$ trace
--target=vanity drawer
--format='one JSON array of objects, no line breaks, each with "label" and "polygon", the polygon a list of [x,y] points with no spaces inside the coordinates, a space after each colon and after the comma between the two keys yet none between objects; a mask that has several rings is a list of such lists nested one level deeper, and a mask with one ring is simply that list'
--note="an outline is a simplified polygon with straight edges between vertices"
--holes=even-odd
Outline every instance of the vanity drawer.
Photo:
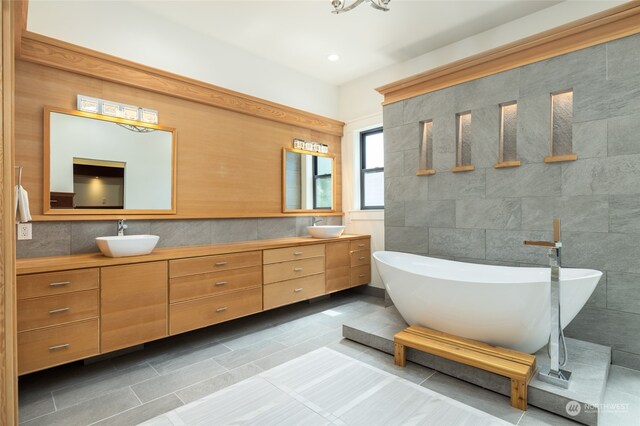
[{"label": "vanity drawer", "polygon": [[32,331],[18,333],[18,373],[22,374],[93,356],[99,354],[98,319],[90,320]]},{"label": "vanity drawer", "polygon": [[85,269],[27,275],[21,275],[17,276],[17,300],[52,295],[92,289],[97,289],[99,286],[99,268]]},{"label": "vanity drawer", "polygon": [[351,246],[351,251],[364,250],[370,250],[370,239],[361,239],[353,241],[350,242]]},{"label": "vanity drawer", "polygon": [[258,287],[251,289],[245,290],[183,302],[172,304],[170,306],[170,334],[172,335],[218,323],[262,311],[262,288]]},{"label": "vanity drawer", "polygon": [[351,254],[351,267],[354,267],[364,265],[369,265],[371,262],[371,254],[369,250],[362,250],[358,251],[353,251]]},{"label": "vanity drawer", "polygon": [[170,302],[172,303],[216,294],[251,287],[262,285],[262,266],[252,266],[254,267],[242,268],[226,271],[208,273],[175,278],[170,279]]},{"label": "vanity drawer", "polygon": [[325,261],[324,257],[316,257],[312,258],[298,260],[272,264],[266,265],[263,266],[264,283],[267,284],[322,273],[324,272],[325,265]]},{"label": "vanity drawer", "polygon": [[364,265],[351,268],[351,286],[355,286],[370,283],[371,279],[371,265]]},{"label": "vanity drawer", "polygon": [[262,265],[262,258],[260,250],[251,252],[237,253],[202,257],[185,259],[174,260],[170,261],[170,278],[199,274],[221,271],[239,268]]},{"label": "vanity drawer", "polygon": [[98,304],[99,292],[97,289],[71,293],[24,300],[17,301],[17,324],[18,332],[44,327],[97,317],[99,313]]},{"label": "vanity drawer", "polygon": [[319,274],[306,277],[266,285],[263,287],[264,293],[264,310],[269,309],[305,300],[325,294],[325,274]]},{"label": "vanity drawer", "polygon": [[314,245],[298,246],[276,249],[264,250],[264,264],[269,264],[293,260],[316,257],[323,256],[325,255],[325,248],[324,244],[318,244]]}]

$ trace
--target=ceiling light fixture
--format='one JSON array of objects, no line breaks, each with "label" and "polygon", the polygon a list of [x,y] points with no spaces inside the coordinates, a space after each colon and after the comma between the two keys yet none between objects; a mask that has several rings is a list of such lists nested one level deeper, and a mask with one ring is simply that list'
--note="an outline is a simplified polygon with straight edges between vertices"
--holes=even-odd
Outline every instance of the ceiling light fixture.
[{"label": "ceiling light fixture", "polygon": [[346,4],[347,0],[331,0],[331,5],[335,8],[331,13],[337,14],[349,11],[353,9],[362,3],[366,2],[370,4],[373,8],[383,11],[389,11],[388,5],[391,0],[356,0],[351,4],[347,6]]},{"label": "ceiling light fixture", "polygon": [[327,58],[328,60],[334,62],[339,60],[340,59],[338,55],[336,54],[329,54]]}]

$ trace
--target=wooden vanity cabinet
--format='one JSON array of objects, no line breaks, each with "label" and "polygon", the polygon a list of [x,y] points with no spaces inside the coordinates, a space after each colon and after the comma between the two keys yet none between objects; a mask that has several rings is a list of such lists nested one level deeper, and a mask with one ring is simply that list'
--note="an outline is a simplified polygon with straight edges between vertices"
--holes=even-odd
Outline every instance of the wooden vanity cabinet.
[{"label": "wooden vanity cabinet", "polygon": [[351,287],[351,278],[350,241],[338,241],[340,242],[328,243],[326,245],[326,292],[331,293]]},{"label": "wooden vanity cabinet", "polygon": [[371,273],[371,263],[370,240],[367,238],[350,241],[339,241],[326,244],[326,272],[327,276],[326,285],[326,292],[330,293],[365,284],[370,283]]},{"label": "wooden vanity cabinet", "polygon": [[322,295],[325,291],[325,243],[306,246],[296,246],[284,248],[267,250],[264,251],[263,273],[264,285],[263,289],[264,309],[271,309]]},{"label": "wooden vanity cabinet", "polygon": [[247,252],[191,258],[169,261],[170,275],[170,318],[169,333],[173,335],[252,314],[262,310],[262,251],[251,251]]},{"label": "wooden vanity cabinet", "polygon": [[347,236],[339,239],[313,240],[302,238],[256,242],[248,247],[248,242],[220,246],[173,249],[161,249],[147,257],[114,259],[92,254],[73,255],[68,257],[18,260],[17,284],[18,371],[20,375],[110,352],[297,302],[368,283],[371,275],[370,245],[369,236]]},{"label": "wooden vanity cabinet", "polygon": [[93,356],[99,354],[99,268],[84,269],[23,275],[17,277],[18,374],[23,374]]},{"label": "wooden vanity cabinet", "polygon": [[166,261],[119,266],[103,267],[100,274],[101,282],[101,351],[104,353],[132,346],[164,337],[168,335],[168,271],[168,266]]}]

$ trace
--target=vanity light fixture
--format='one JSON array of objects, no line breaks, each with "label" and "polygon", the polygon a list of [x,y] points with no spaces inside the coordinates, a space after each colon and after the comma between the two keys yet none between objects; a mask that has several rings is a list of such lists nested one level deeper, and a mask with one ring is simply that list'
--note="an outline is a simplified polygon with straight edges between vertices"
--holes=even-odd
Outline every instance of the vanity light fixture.
[{"label": "vanity light fixture", "polygon": [[327,59],[332,62],[338,61],[341,58],[336,54],[331,54],[329,55],[328,55]]},{"label": "vanity light fixture", "polygon": [[[78,94],[77,97],[77,109],[81,111],[121,118],[128,120],[152,124],[158,124],[158,111],[146,108],[91,97]],[[141,132],[141,130],[135,130]]]},{"label": "vanity light fixture", "polygon": [[347,0],[331,0],[331,5],[335,8],[331,13],[337,14],[349,11],[353,9],[363,3],[368,3],[374,8],[378,10],[385,11],[389,11],[388,5],[391,0],[357,0],[353,1],[350,5],[346,6]]},{"label": "vanity light fixture", "polygon": [[77,110],[93,113],[99,113],[100,103],[100,99],[81,95],[77,95]]},{"label": "vanity light fixture", "polygon": [[315,142],[302,140],[303,139],[293,138],[293,148],[299,150],[314,152],[325,154],[329,152],[328,145]]}]

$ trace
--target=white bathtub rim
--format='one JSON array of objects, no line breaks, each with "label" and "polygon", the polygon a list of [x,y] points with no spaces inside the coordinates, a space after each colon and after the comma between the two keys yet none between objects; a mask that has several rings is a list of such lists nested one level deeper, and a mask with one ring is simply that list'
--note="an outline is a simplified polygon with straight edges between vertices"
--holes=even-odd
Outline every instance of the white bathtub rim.
[{"label": "white bathtub rim", "polygon": [[[402,252],[382,250],[374,252],[373,256],[376,261],[393,268],[400,268],[409,273],[435,278],[446,281],[459,282],[463,280],[454,273],[445,276],[432,270],[429,274],[425,274],[426,270],[417,268],[407,268],[407,264],[400,265],[389,262],[388,255],[396,256],[421,262],[423,265],[415,265],[425,269],[427,261],[449,268],[456,268],[465,267],[471,270],[477,270],[478,274],[467,281],[482,284],[510,285],[536,283],[550,280],[550,267],[527,267],[511,266],[491,265],[449,260],[433,257]],[[603,272],[594,269],[575,268],[561,268],[561,282],[589,278],[602,278]],[[495,276],[496,272],[504,274],[508,272],[517,273],[519,278],[514,282],[514,276],[505,276],[501,279]],[[539,279],[524,279],[524,277],[534,276],[540,274]],[[483,270],[492,273],[485,276],[480,275]]]}]

